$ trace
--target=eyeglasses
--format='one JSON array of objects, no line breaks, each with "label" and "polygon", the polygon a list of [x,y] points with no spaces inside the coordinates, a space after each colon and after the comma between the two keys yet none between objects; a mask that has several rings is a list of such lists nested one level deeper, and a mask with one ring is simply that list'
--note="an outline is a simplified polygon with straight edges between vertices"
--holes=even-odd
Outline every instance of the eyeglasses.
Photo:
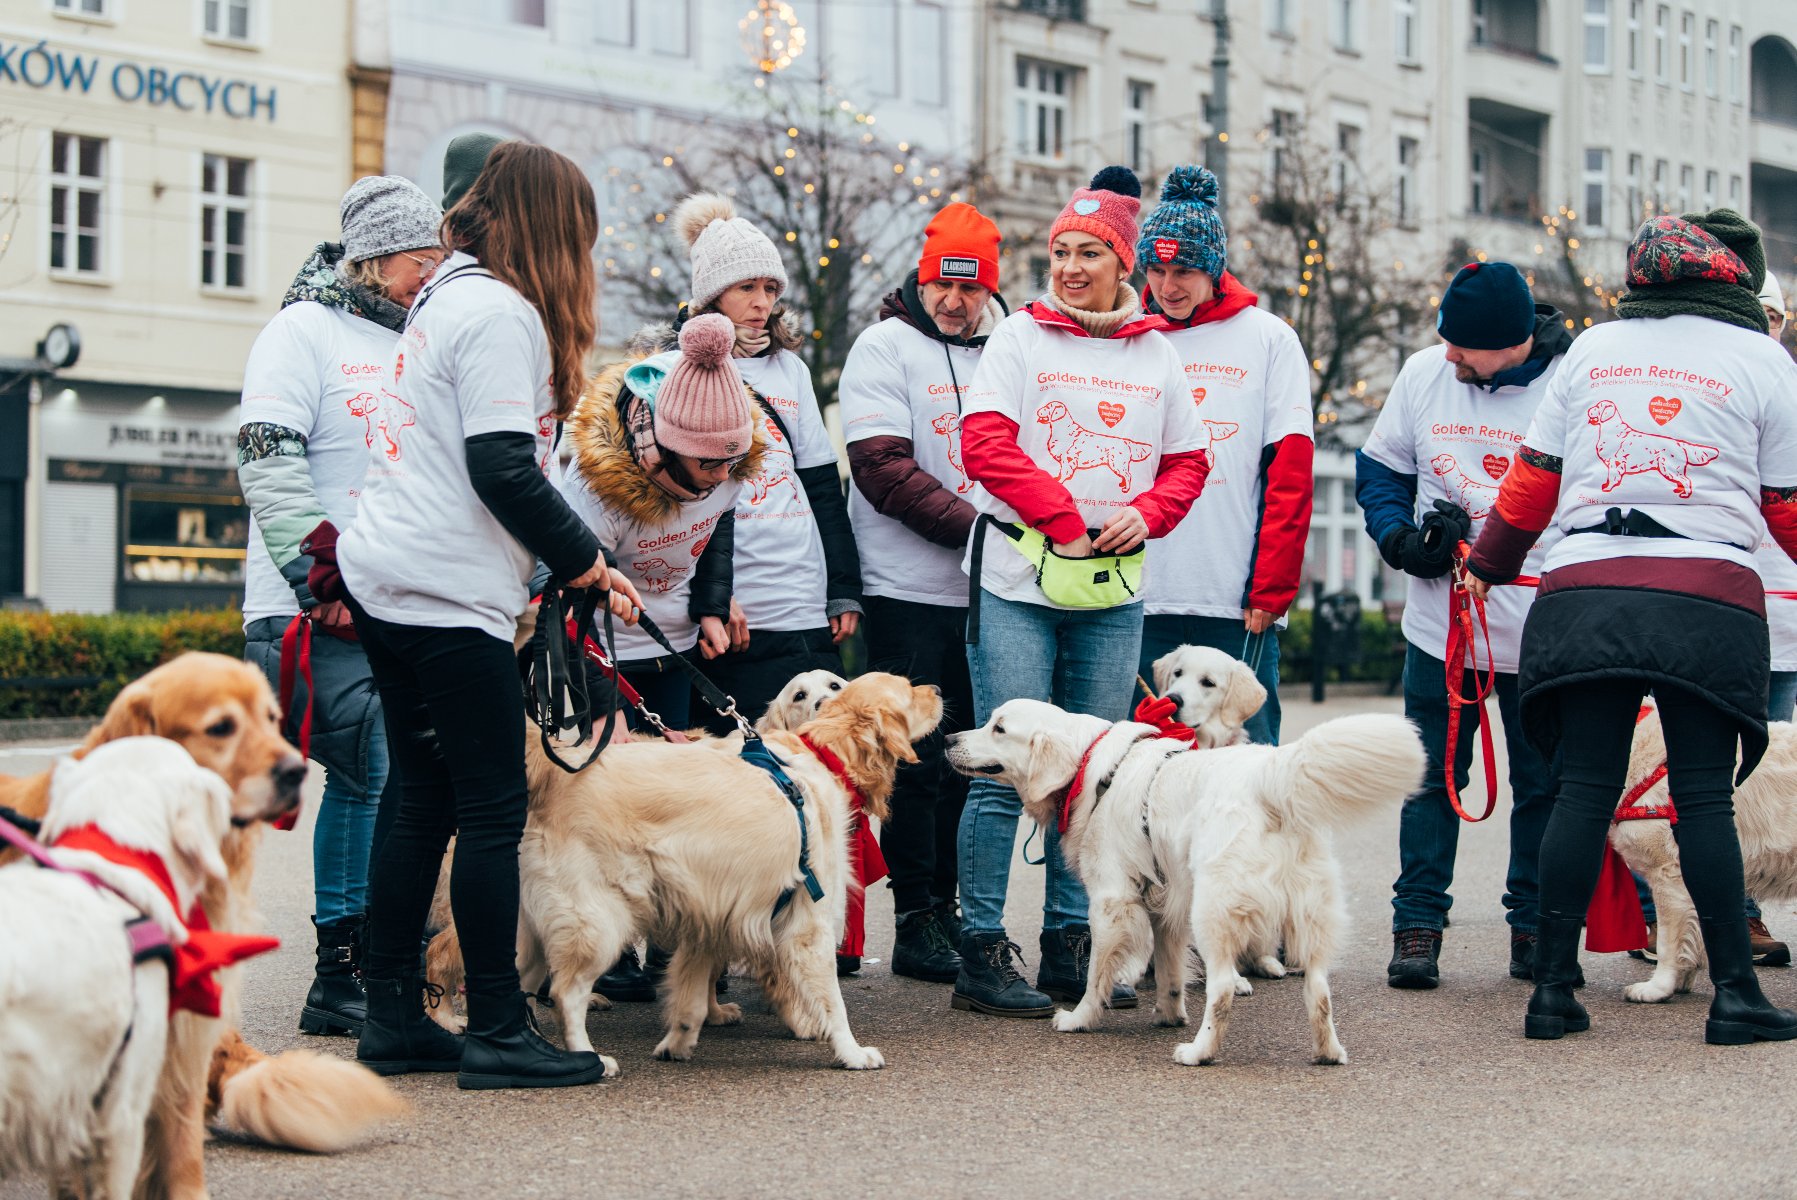
[{"label": "eyeglasses", "polygon": [[419,275],[421,280],[426,280],[440,268],[445,258],[425,258],[409,252],[400,251],[399,255],[414,262],[419,268]]},{"label": "eyeglasses", "polygon": [[696,459],[699,469],[703,471],[713,471],[723,467],[735,468],[747,459],[747,453],[727,458],[702,458]]}]

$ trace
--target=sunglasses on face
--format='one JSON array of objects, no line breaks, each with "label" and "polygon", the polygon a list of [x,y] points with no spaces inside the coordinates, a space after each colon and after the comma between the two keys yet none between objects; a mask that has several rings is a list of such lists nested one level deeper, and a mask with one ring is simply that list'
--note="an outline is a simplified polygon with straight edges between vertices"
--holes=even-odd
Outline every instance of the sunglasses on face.
[{"label": "sunglasses on face", "polygon": [[728,458],[700,458],[695,460],[700,470],[705,471],[713,471],[723,467],[734,468],[745,460],[748,454],[744,453]]},{"label": "sunglasses on face", "polygon": [[420,279],[424,280],[429,278],[441,266],[444,259],[440,258],[427,258],[408,252],[400,251],[400,255],[414,262],[418,266]]}]

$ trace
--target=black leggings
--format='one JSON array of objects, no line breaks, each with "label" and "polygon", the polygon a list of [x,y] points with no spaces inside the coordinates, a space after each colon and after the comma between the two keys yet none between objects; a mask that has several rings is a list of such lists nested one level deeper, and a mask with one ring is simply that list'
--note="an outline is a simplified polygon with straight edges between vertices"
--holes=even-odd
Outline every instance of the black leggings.
[{"label": "black leggings", "polygon": [[[1540,904],[1546,916],[1583,917],[1595,889],[1609,827],[1624,787],[1636,717],[1647,684],[1631,680],[1600,680],[1569,684],[1553,693],[1560,712],[1559,790],[1541,845]],[[1732,797],[1739,724],[1691,692],[1659,687],[1654,690],[1666,743],[1669,787],[1679,817],[1674,827],[1685,885],[1701,918],[1740,919],[1744,914],[1742,859],[1733,818]]]},{"label": "black leggings", "polygon": [[449,837],[458,837],[449,890],[471,997],[508,999],[520,989],[515,963],[519,897],[519,846],[527,811],[524,746],[526,720],[518,671],[510,643],[474,629],[407,626],[376,619],[352,604],[356,628],[382,699],[393,771],[401,788],[397,812],[371,870],[365,971],[372,980],[405,979],[417,970],[419,947]]}]

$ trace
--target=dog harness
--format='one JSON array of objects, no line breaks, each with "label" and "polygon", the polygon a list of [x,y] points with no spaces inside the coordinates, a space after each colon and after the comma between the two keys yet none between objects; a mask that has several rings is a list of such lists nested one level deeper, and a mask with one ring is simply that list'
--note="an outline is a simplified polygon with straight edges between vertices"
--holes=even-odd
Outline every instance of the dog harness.
[{"label": "dog harness", "polygon": [[[800,838],[799,869],[805,889],[814,903],[820,901],[825,894],[809,862],[808,827],[805,820],[803,793],[785,772],[785,764],[760,737],[746,736],[741,755],[742,759],[766,772],[793,808],[799,824]],[[775,920],[787,908],[796,892],[796,888],[787,888],[779,895],[772,913]]]}]

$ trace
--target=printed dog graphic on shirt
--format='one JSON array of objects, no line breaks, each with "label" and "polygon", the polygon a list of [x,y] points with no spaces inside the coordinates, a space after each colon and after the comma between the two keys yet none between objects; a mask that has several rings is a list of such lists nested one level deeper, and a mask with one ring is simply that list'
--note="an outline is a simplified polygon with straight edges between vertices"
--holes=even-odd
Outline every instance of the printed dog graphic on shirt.
[{"label": "printed dog graphic on shirt", "polygon": [[974,485],[967,477],[962,463],[957,435],[960,429],[960,417],[954,413],[944,413],[932,419],[932,427],[936,433],[947,439],[947,456],[952,467],[961,477],[961,482],[956,488],[956,493],[963,493],[971,490]]},{"label": "printed dog graphic on shirt", "polygon": [[796,498],[799,490],[793,473],[795,465],[794,457],[777,425],[771,419],[764,421],[769,440],[761,471],[745,481],[749,492],[749,505],[760,506],[774,490],[782,486],[792,487]]},{"label": "printed dog graphic on shirt", "polygon": [[1216,443],[1227,440],[1239,432],[1239,424],[1232,422],[1206,420],[1204,422],[1210,434],[1210,448],[1214,449]]},{"label": "printed dog graphic on shirt", "polygon": [[[1608,492],[1618,487],[1626,476],[1654,472],[1672,484],[1674,495],[1688,499],[1694,492],[1688,468],[1713,463],[1720,456],[1717,448],[1637,429],[1627,424],[1612,401],[1604,400],[1592,406],[1586,414],[1588,423],[1598,428],[1596,454],[1607,470],[1601,491]],[[1657,403],[1669,405],[1671,414],[1676,415],[1678,404],[1660,399]]]},{"label": "printed dog graphic on shirt", "polygon": [[365,444],[371,448],[377,447],[376,438],[380,439],[380,451],[388,461],[399,461],[402,451],[399,439],[400,431],[416,424],[416,409],[396,395],[382,388],[379,395],[366,392],[357,394],[346,403],[351,414],[366,421]]},{"label": "printed dog graphic on shirt", "polygon": [[674,566],[658,556],[644,560],[636,560],[631,563],[632,568],[642,577],[644,589],[654,593],[666,593],[672,590],[681,577],[692,568],[681,566]]},{"label": "printed dog graphic on shirt", "polygon": [[1065,404],[1059,401],[1051,401],[1041,406],[1036,415],[1038,423],[1049,426],[1047,452],[1059,467],[1057,481],[1066,484],[1078,471],[1102,467],[1117,475],[1119,491],[1128,493],[1132,481],[1133,464],[1145,461],[1153,455],[1153,447],[1146,443],[1111,434],[1099,433],[1085,428],[1073,420]]},{"label": "printed dog graphic on shirt", "polygon": [[1458,502],[1472,520],[1482,520],[1494,506],[1500,490],[1497,485],[1473,478],[1460,468],[1456,458],[1452,454],[1443,453],[1435,455],[1431,462],[1434,473],[1445,481],[1450,490],[1458,496]]}]

